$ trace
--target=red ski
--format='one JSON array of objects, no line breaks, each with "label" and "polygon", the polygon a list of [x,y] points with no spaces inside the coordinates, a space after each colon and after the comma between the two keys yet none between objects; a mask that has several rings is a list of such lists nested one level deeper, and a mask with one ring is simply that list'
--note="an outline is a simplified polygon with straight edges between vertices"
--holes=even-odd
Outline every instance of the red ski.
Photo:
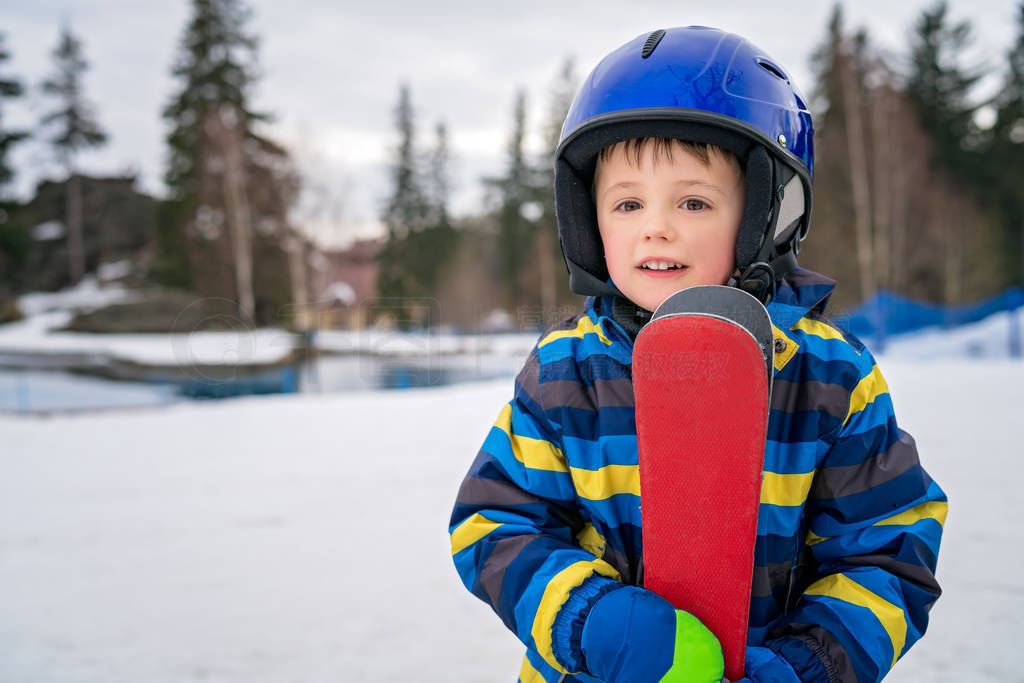
[{"label": "red ski", "polygon": [[633,357],[643,530],[644,586],[699,618],[720,640],[725,654],[725,675],[728,680],[742,679],[746,641],[773,358],[772,327],[766,309],[758,300],[737,288],[701,285],[678,292],[665,301],[637,336]]}]

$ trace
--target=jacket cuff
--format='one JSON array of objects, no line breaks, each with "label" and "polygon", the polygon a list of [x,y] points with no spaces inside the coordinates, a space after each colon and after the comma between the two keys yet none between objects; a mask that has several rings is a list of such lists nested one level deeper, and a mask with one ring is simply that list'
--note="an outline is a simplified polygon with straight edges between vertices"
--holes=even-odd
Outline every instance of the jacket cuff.
[{"label": "jacket cuff", "polygon": [[553,652],[558,662],[570,672],[586,671],[586,664],[581,644],[583,628],[587,617],[598,600],[609,592],[624,585],[619,582],[593,573],[581,584],[571,591],[568,598],[556,616],[552,630],[552,640]]},{"label": "jacket cuff", "polygon": [[815,638],[805,635],[794,637],[781,637],[767,642],[766,646],[781,657],[792,666],[800,680],[805,682],[824,683],[838,682],[839,678],[835,675],[836,667],[822,645]]}]

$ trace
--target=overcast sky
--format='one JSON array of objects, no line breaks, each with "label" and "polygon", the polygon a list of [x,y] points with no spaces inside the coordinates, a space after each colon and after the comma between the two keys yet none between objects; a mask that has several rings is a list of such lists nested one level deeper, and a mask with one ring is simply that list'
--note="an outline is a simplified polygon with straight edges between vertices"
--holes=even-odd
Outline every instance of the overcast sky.
[{"label": "overcast sky", "polygon": [[[772,2],[717,0],[702,2],[639,0],[518,0],[513,3],[449,0],[421,1],[249,0],[254,16],[249,28],[260,38],[259,59],[263,77],[254,93],[254,105],[276,117],[262,132],[288,146],[305,174],[307,187],[324,189],[305,199],[325,219],[315,227],[320,237],[339,241],[372,231],[387,190],[385,166],[395,143],[392,113],[400,83],[409,82],[417,114],[420,144],[430,144],[436,121],[448,124],[454,161],[455,212],[472,210],[480,200],[480,175],[499,172],[516,88],[528,90],[530,125],[539,125],[547,92],[564,58],[574,56],[580,78],[605,54],[635,36],[657,28],[693,24],[715,26],[744,35],[783,64],[806,93],[811,87],[810,52],[823,38],[832,3],[820,0],[776,0]],[[2,68],[29,86],[29,96],[5,104],[4,126],[32,126],[46,107],[37,85],[51,71],[51,54],[63,21],[82,39],[91,68],[85,80],[86,91],[111,139],[108,146],[80,155],[80,166],[88,172],[106,175],[136,169],[142,189],[161,195],[165,128],[159,112],[178,86],[168,73],[191,9],[188,0],[147,3],[125,0],[7,0],[1,27],[13,57]],[[952,18],[972,20],[975,28],[975,57],[999,65],[1015,36],[1015,0],[951,0]],[[931,1],[862,0],[845,3],[847,27],[866,26],[876,43],[895,54],[903,53],[913,20]],[[38,143],[25,143],[15,153],[18,195],[27,196],[40,178],[56,172],[49,153]]]}]

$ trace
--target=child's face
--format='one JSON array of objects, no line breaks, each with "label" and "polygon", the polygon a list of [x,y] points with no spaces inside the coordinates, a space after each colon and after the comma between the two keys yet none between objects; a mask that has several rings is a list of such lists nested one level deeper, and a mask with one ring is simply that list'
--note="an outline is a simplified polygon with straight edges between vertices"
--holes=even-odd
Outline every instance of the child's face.
[{"label": "child's face", "polygon": [[[627,297],[642,308],[652,311],[671,294],[685,287],[708,284],[724,284],[734,271],[736,238],[744,204],[744,181],[738,165],[711,147],[709,166],[677,145],[672,148],[671,158],[656,153],[654,144],[644,145],[638,167],[620,143],[607,160],[599,162],[595,185],[595,198],[599,228],[609,273],[614,284]],[[677,267],[666,270],[647,268],[663,262]]]}]

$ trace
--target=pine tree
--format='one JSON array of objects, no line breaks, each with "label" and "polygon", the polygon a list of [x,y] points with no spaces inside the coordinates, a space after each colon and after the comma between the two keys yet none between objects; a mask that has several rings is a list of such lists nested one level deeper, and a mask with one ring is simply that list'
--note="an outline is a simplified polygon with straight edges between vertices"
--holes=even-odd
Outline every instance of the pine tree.
[{"label": "pine tree", "polygon": [[[540,274],[539,281],[541,306],[549,320],[563,317],[559,302],[574,302],[569,289],[568,276],[561,250],[558,235],[556,210],[554,198],[554,160],[564,122],[578,87],[574,58],[566,57],[549,89],[543,132],[544,149],[538,162],[534,177],[535,200],[541,208],[537,229],[537,257]],[[564,308],[578,309],[578,306],[568,306]]]},{"label": "pine tree", "polygon": [[506,306],[511,309],[528,303],[524,283],[526,265],[534,260],[533,241],[536,225],[523,215],[523,207],[535,194],[532,188],[533,175],[524,147],[526,132],[526,92],[520,89],[515,96],[513,111],[513,125],[506,149],[507,154],[505,171],[501,177],[484,179],[485,183],[497,197],[497,245],[500,275],[506,290]]},{"label": "pine tree", "polygon": [[178,55],[172,67],[172,73],[182,85],[163,111],[163,115],[172,127],[168,135],[169,157],[165,180],[172,198],[183,200],[193,199],[197,190],[195,186],[202,143],[202,124],[210,110],[230,107],[240,119],[241,128],[247,136],[251,135],[253,122],[267,119],[267,115],[251,110],[250,95],[257,79],[256,50],[258,40],[244,29],[251,16],[251,11],[238,0],[192,0],[192,16],[180,43]]},{"label": "pine tree", "polygon": [[41,127],[55,130],[49,140],[67,176],[65,211],[65,224],[68,241],[70,279],[73,284],[79,281],[86,271],[86,260],[82,231],[82,203],[80,179],[75,170],[75,156],[84,149],[105,144],[107,136],[96,121],[92,106],[86,100],[83,91],[82,78],[89,65],[83,55],[82,43],[72,33],[68,26],[61,28],[59,42],[52,54],[56,72],[42,84],[42,91],[57,100],[57,108],[44,115],[41,120]]},{"label": "pine tree", "polygon": [[[421,168],[422,159],[417,151],[415,117],[409,85],[402,84],[399,91],[399,99],[394,112],[399,141],[396,149],[392,168],[393,190],[382,217],[386,232],[386,243],[379,253],[378,293],[386,300],[385,306],[401,326],[427,322],[425,313],[416,300],[426,296],[423,280],[426,259],[417,251],[421,245],[420,234],[430,225],[432,212],[423,180]],[[445,149],[440,155],[448,154]]]},{"label": "pine tree", "polygon": [[[0,75],[0,199],[2,199],[4,187],[14,178],[14,172],[8,163],[8,153],[16,145],[30,136],[26,131],[8,130],[3,126],[3,100],[17,98],[23,96],[23,87],[20,80],[12,76]],[[5,36],[0,33],[0,65],[11,57],[4,44]]]},{"label": "pine tree", "polygon": [[252,178],[251,151],[263,144],[253,130],[254,123],[269,118],[250,107],[250,95],[257,79],[256,40],[245,28],[252,14],[241,0],[192,0],[192,15],[183,36],[172,72],[181,84],[162,113],[171,126],[167,139],[169,151],[165,181],[170,195],[158,233],[161,255],[158,277],[168,283],[190,286],[207,295],[234,296],[243,319],[251,320],[256,308],[253,281],[254,259],[254,225],[257,221],[247,188]]},{"label": "pine tree", "polygon": [[967,149],[970,141],[976,134],[974,119],[980,103],[972,101],[972,90],[985,72],[978,66],[963,67],[964,56],[972,41],[972,28],[969,21],[950,23],[947,1],[941,0],[932,9],[923,11],[915,23],[911,43],[910,64],[905,91],[910,99],[917,107],[922,126],[934,141],[939,159],[959,178],[970,184],[975,179],[976,157]]},{"label": "pine tree", "polygon": [[1003,229],[1007,272],[1011,282],[1024,287],[1024,196],[1020,193],[1024,183],[1024,1],[1017,6],[1017,35],[1015,43],[1008,52],[1002,87],[995,101],[996,119],[992,128],[986,156],[990,163],[985,166],[989,180],[990,197],[998,207],[999,216]]}]

